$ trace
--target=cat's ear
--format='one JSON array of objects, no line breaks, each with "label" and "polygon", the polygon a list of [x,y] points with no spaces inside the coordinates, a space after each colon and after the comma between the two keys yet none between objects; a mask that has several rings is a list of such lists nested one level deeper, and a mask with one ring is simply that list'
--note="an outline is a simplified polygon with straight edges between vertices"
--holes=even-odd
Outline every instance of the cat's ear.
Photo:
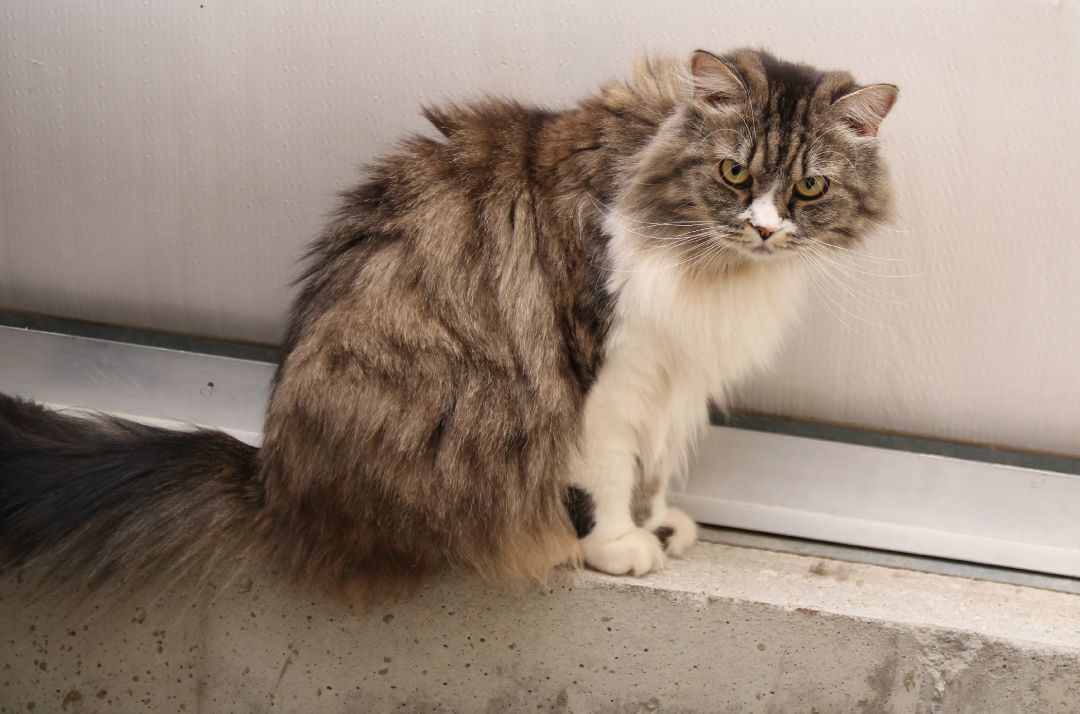
[{"label": "cat's ear", "polygon": [[899,90],[896,86],[889,84],[874,84],[859,89],[836,100],[832,106],[832,111],[839,121],[845,124],[861,136],[870,137],[877,136],[880,125],[897,99]]},{"label": "cat's ear", "polygon": [[747,94],[747,89],[738,74],[725,62],[711,53],[698,49],[691,56],[690,66],[693,82],[693,94],[695,100],[714,105],[743,101]]}]

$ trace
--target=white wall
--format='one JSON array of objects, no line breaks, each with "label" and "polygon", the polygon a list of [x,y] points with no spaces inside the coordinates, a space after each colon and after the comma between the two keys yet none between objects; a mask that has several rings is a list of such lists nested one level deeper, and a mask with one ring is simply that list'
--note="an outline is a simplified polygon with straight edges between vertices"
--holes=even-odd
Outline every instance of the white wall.
[{"label": "white wall", "polygon": [[721,50],[744,44],[768,46],[786,58],[851,69],[861,79],[897,82],[903,96],[883,131],[900,195],[903,220],[864,248],[892,262],[857,261],[855,268],[892,277],[842,273],[847,288],[889,300],[858,299],[834,287],[835,307],[816,297],[775,372],[745,389],[741,404],[765,411],[1028,448],[1080,453],[1080,200],[1080,4],[1076,0],[837,2],[665,0],[661,2],[354,2],[315,0],[107,2],[37,0],[0,7],[0,306],[87,319],[258,341],[274,341],[280,336],[296,259],[334,204],[334,193],[357,178],[357,165],[388,148],[400,132],[423,127],[415,111],[421,102],[491,92],[562,106],[624,69],[640,50],[687,52],[698,46]]}]

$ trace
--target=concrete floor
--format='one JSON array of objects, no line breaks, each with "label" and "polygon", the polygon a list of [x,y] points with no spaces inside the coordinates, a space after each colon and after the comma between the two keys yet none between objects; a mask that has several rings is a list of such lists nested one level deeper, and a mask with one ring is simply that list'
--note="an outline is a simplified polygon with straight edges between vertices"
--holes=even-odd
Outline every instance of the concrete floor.
[{"label": "concrete floor", "polygon": [[702,541],[746,548],[769,550],[833,560],[884,566],[889,568],[902,569],[1051,590],[1080,594],[1080,578],[1055,575],[948,559],[860,547],[765,533],[703,525],[699,527],[699,537]]},{"label": "concrete floor", "polygon": [[1080,595],[724,545],[702,544],[685,560],[644,581],[568,572],[547,588],[525,593],[498,592],[466,578],[446,579],[412,600],[361,610],[280,588],[271,572],[239,572],[222,584],[153,589],[121,598],[102,596],[74,607],[31,596],[13,575],[0,585],[0,712],[508,712],[531,711],[584,712],[1076,712],[1080,703]]}]

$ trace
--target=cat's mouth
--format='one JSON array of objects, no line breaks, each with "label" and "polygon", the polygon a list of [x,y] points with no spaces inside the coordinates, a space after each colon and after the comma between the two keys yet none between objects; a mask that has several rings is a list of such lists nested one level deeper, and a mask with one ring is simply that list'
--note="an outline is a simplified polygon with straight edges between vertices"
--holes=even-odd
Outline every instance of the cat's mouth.
[{"label": "cat's mouth", "polygon": [[728,242],[735,248],[738,253],[753,260],[770,260],[790,256],[794,248],[789,238],[785,235],[775,236],[763,241],[756,236],[752,238],[748,236],[744,237],[735,236],[728,238]]}]

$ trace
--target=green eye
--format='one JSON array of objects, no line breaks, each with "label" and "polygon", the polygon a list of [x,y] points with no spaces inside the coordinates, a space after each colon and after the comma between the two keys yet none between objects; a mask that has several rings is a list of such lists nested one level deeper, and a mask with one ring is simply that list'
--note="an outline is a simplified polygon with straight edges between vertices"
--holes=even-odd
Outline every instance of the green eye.
[{"label": "green eye", "polygon": [[823,176],[810,176],[799,180],[795,183],[794,188],[795,194],[800,198],[804,200],[810,200],[815,199],[823,195],[828,190],[829,184],[828,179]]},{"label": "green eye", "polygon": [[750,187],[752,180],[748,167],[732,159],[728,158],[723,160],[719,166],[719,172],[722,179],[729,185],[735,188],[744,189]]}]

